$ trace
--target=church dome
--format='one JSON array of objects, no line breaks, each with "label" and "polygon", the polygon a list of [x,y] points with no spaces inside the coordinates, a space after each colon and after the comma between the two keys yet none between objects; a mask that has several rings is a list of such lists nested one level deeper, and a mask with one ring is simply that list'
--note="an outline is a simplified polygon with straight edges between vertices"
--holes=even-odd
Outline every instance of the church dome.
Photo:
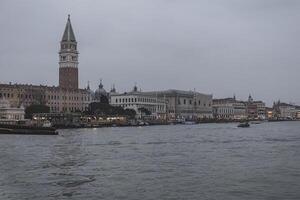
[{"label": "church dome", "polygon": [[105,96],[106,98],[108,95],[108,94],[104,88],[103,87],[102,80],[100,80],[100,83],[98,89],[97,88],[94,94],[94,99],[98,101],[101,101],[101,97]]}]

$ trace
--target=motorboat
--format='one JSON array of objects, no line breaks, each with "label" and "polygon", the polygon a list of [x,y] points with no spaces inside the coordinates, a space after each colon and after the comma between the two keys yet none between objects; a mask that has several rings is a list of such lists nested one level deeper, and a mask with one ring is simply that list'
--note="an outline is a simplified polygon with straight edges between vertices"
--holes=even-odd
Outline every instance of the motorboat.
[{"label": "motorboat", "polygon": [[238,124],[238,127],[241,128],[246,128],[250,127],[250,124],[248,122],[245,122]]}]

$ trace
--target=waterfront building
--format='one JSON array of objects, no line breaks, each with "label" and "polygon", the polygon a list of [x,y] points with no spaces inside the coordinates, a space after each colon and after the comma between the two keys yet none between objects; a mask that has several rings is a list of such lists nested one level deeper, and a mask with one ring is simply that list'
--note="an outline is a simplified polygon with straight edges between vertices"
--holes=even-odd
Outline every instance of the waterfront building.
[{"label": "waterfront building", "polygon": [[247,115],[249,119],[265,119],[266,117],[266,107],[264,102],[262,101],[254,101],[251,95],[249,95],[248,100],[246,103],[247,109]]},{"label": "waterfront building", "polygon": [[167,115],[168,119],[188,119],[186,120],[194,119],[192,120],[207,118],[213,118],[212,111],[212,95],[200,93],[195,91],[185,91],[181,90],[169,89],[170,90],[159,91],[145,92],[148,94],[156,97],[166,102],[166,107]]},{"label": "waterfront building", "polygon": [[229,104],[221,104],[213,105],[213,117],[216,119],[226,119],[230,120],[234,119],[234,108],[233,104],[227,103]]},{"label": "waterfront building", "polygon": [[273,108],[267,107],[266,108],[266,118],[269,119],[273,119],[274,117],[274,112]]},{"label": "waterfront building", "polygon": [[33,104],[41,104],[49,106],[51,112],[71,112],[84,111],[88,109],[88,106],[92,99],[90,89],[78,89],[78,55],[77,44],[71,23],[70,16],[68,16],[67,22],[60,45],[59,58],[59,86],[46,86],[42,85],[20,84],[0,84],[0,98],[4,98],[8,100],[13,107],[18,107],[22,105],[26,107]]},{"label": "waterfront building", "polygon": [[166,102],[162,99],[159,98],[154,94],[138,91],[137,85],[136,87],[135,85],[133,89],[131,92],[127,92],[120,94],[115,92],[114,88],[114,92],[110,93],[110,104],[113,106],[119,106],[124,108],[125,109],[132,109],[136,111],[138,119],[139,118],[143,118],[147,115],[144,114],[145,110],[149,111],[150,116],[146,116],[153,119],[165,119],[166,115]]},{"label": "waterfront building", "polygon": [[298,114],[297,106],[291,104],[285,103],[279,101],[273,104],[273,108],[276,113],[276,117],[280,119],[296,119]]},{"label": "waterfront building", "polygon": [[23,106],[17,107],[11,107],[11,106],[8,100],[4,99],[5,98],[0,98],[0,121],[7,120],[23,120],[25,115],[24,107]]},{"label": "waterfront building", "polygon": [[236,100],[236,98],[234,97],[232,98],[227,98],[217,99],[213,99],[213,112],[214,118],[221,119],[225,119],[230,120],[234,119],[236,120],[243,119],[247,118],[246,110],[246,106],[245,102]]},{"label": "waterfront building", "polygon": [[244,102],[242,101],[237,101],[233,104],[234,106],[234,119],[240,120],[238,119],[243,119],[247,118],[246,111],[246,106]]},{"label": "waterfront building", "polygon": [[300,117],[300,106],[296,106],[296,119],[298,119],[299,121]]}]

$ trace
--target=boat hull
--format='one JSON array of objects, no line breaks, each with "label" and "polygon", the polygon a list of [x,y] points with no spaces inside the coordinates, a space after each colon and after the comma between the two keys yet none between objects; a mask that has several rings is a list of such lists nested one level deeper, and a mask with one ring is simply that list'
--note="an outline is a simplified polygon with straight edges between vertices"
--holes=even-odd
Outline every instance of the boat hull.
[{"label": "boat hull", "polygon": [[10,125],[0,125],[0,134],[14,134],[31,135],[58,135],[58,133],[55,128],[47,127],[32,127],[28,126]]}]

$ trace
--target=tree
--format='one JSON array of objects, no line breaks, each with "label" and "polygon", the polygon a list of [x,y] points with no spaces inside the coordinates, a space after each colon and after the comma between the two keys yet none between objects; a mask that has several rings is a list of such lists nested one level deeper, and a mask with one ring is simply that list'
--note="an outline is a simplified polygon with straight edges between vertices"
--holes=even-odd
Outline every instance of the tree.
[{"label": "tree", "polygon": [[138,108],[138,109],[140,112],[145,114],[146,115],[151,115],[151,112],[147,109],[143,107],[142,108]]},{"label": "tree", "polygon": [[25,118],[27,119],[31,119],[33,115],[33,114],[38,113],[49,113],[50,111],[50,107],[45,105],[35,104],[28,106],[25,110]]},{"label": "tree", "polygon": [[125,115],[132,119],[134,119],[136,115],[136,111],[133,109],[125,109],[124,112],[125,110]]},{"label": "tree", "polygon": [[104,104],[109,104],[109,101],[107,96],[103,95],[101,95],[100,98],[100,102]]},{"label": "tree", "polygon": [[133,112],[131,111],[127,111],[127,114],[125,111],[122,107],[117,107],[109,105],[109,104],[97,102],[92,102],[94,103],[89,104],[89,110],[87,113],[87,114],[94,115],[110,116],[114,115],[121,116],[126,116],[124,115],[132,116],[133,114]]}]

